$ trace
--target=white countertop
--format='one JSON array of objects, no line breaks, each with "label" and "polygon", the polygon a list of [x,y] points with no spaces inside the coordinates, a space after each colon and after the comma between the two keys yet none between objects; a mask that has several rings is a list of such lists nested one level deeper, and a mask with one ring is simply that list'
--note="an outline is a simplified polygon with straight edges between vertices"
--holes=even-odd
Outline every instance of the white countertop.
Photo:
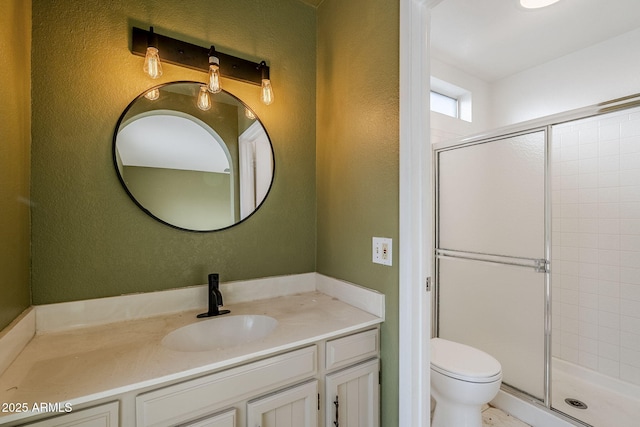
[{"label": "white countertop", "polygon": [[[161,346],[161,340],[167,333],[191,323],[209,320],[195,318],[201,309],[109,324],[36,335],[0,377],[0,402],[28,403],[45,402],[67,402],[77,405],[135,390],[199,374],[203,374],[331,337],[379,324],[383,319],[318,291],[234,304],[223,307],[232,311],[229,315],[248,314],[260,314],[274,317],[279,325],[269,336],[262,340],[227,349],[199,352],[177,352]],[[31,415],[0,413],[0,424]]]}]

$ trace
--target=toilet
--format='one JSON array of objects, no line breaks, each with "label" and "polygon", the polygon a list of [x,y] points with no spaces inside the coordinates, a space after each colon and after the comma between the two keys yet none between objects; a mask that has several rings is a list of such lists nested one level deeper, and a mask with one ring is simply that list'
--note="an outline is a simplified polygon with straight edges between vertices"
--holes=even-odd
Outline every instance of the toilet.
[{"label": "toilet", "polygon": [[492,400],[497,394],[500,388],[502,377],[502,371],[500,363],[493,357],[482,351],[473,347],[440,338],[432,338],[431,343],[431,396],[436,401],[431,427],[482,427],[482,406]]}]

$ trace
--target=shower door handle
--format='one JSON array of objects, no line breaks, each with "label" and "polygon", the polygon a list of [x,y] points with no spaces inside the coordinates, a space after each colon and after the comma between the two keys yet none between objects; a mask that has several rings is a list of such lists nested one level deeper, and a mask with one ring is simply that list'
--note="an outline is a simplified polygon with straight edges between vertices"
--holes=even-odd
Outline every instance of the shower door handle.
[{"label": "shower door handle", "polygon": [[498,255],[474,252],[469,252],[445,249],[435,249],[436,256],[442,258],[453,258],[476,261],[507,265],[519,267],[532,268],[537,272],[541,273],[545,273],[549,272],[549,261],[543,259]]}]

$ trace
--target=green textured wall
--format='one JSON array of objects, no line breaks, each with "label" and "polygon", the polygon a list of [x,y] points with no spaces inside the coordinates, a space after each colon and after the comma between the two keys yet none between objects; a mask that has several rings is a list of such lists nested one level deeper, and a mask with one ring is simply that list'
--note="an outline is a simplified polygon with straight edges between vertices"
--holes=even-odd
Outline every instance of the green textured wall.
[{"label": "green textured wall", "polygon": [[[318,9],[317,174],[317,272],[375,289],[386,294],[386,321],[382,327],[382,426],[392,427],[398,424],[398,286],[399,177],[399,2],[386,0],[324,0]],[[372,236],[393,238],[394,245],[393,268],[371,263]]]},{"label": "green textured wall", "polygon": [[[64,0],[33,0],[33,66],[32,189],[32,288],[34,305],[164,289],[205,283],[207,273],[219,271],[222,281],[238,280],[315,271],[316,223],[315,160],[316,10],[296,0],[195,0],[181,3],[174,0]],[[225,89],[244,100],[261,118],[273,142],[276,162],[274,185],[263,207],[246,222],[227,230],[211,233],[194,233],[173,229],[151,219],[130,200],[118,181],[111,157],[112,132],[122,111],[134,97],[155,84],[178,80],[204,80],[206,74],[166,64],[162,78],[154,81],[142,74],[142,58],[129,53],[130,29],[133,25],[145,28],[152,24],[156,32],[204,46],[215,44],[218,50],[256,61],[264,59],[269,63],[276,101],[268,108],[259,102],[259,87],[223,79]]]},{"label": "green textured wall", "polygon": [[176,226],[198,230],[207,230],[225,228],[235,221],[232,204],[231,189],[231,174],[227,173],[212,172],[167,168],[124,166],[122,170],[123,179],[127,184],[128,189],[135,197],[137,201],[156,217]]},{"label": "green textured wall", "polygon": [[0,331],[30,305],[29,269],[30,233],[30,225],[29,200],[31,102],[30,96],[31,84],[30,80],[31,0],[3,0],[0,17],[0,92],[0,182]]}]

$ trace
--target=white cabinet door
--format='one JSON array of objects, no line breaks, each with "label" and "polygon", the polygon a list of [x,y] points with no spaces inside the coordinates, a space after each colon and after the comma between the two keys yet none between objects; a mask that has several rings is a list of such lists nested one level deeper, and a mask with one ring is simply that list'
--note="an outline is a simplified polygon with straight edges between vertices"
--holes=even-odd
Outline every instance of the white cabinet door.
[{"label": "white cabinet door", "polygon": [[237,427],[236,422],[237,417],[236,414],[236,408],[230,410],[215,414],[196,421],[190,422],[180,426],[183,427]]},{"label": "white cabinet door", "polygon": [[247,427],[317,427],[318,407],[318,381],[314,380],[249,402],[247,405]]},{"label": "white cabinet door", "polygon": [[326,376],[326,385],[325,413],[326,427],[379,427],[379,360],[375,359],[331,374]]},{"label": "white cabinet door", "polygon": [[97,406],[92,408],[75,411],[68,414],[50,418],[33,423],[27,424],[24,426],[35,427],[118,427],[118,402],[113,402],[108,404]]}]

